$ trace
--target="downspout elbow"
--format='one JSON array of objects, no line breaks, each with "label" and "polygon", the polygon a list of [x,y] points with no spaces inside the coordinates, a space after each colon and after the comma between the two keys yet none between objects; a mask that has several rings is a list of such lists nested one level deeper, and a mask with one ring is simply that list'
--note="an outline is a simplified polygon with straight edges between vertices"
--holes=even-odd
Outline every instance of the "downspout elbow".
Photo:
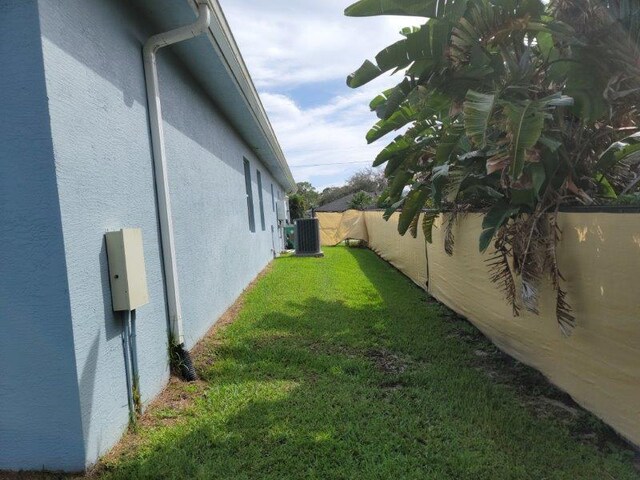
[{"label": "downspout elbow", "polygon": [[186,40],[196,37],[206,32],[211,22],[211,11],[207,4],[198,4],[198,18],[191,24],[151,36],[145,43],[143,49],[143,55],[148,56],[153,55],[161,48]]}]

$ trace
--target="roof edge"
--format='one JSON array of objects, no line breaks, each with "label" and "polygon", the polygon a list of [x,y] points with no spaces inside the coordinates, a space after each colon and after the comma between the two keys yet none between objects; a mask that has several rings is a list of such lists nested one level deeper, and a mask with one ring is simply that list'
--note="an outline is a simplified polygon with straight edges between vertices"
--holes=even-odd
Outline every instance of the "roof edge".
[{"label": "roof edge", "polygon": [[[297,186],[274,131],[237,44],[218,0],[187,0],[192,8],[196,13],[198,4],[207,4],[212,12],[212,21],[209,27],[209,37],[220,58],[224,60],[233,76],[236,83],[267,142],[271,151],[267,152],[266,159],[264,153],[254,152],[264,162],[270,164],[276,163],[282,174],[282,179],[289,185],[282,185],[287,187],[287,192],[293,192],[297,190]],[[268,157],[272,157],[270,162]]]}]

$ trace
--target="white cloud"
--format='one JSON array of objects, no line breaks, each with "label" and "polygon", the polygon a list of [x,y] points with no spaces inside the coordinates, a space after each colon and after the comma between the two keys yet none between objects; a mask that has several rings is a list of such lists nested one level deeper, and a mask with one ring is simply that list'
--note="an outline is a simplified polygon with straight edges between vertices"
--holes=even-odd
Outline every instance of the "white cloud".
[{"label": "white cloud", "polygon": [[320,189],[330,185],[340,184],[353,172],[370,165],[383,144],[367,145],[364,136],[369,127],[374,123],[376,117],[368,110],[368,101],[372,95],[371,89],[356,92],[347,97],[335,97],[322,106],[305,109],[296,104],[290,97],[282,94],[264,92],[261,96],[297,181],[309,180]]},{"label": "white cloud", "polygon": [[[294,174],[297,181],[310,180],[318,187],[342,183],[351,173],[370,164],[384,143],[367,146],[364,135],[377,118],[368,109],[369,102],[377,93],[400,80],[385,77],[355,91],[344,84],[347,75],[354,70],[367,58],[371,58],[381,49],[400,38],[397,31],[403,26],[421,23],[422,19],[399,17],[350,18],[343,15],[343,9],[352,2],[341,0],[222,0],[222,5],[233,32]],[[300,168],[302,165],[333,164],[328,166]],[[336,89],[336,84],[345,86],[327,94],[326,89]]]},{"label": "white cloud", "polygon": [[231,27],[256,84],[261,89],[282,86],[290,87],[296,84],[343,79],[366,59],[371,57],[378,51],[399,38],[398,31],[404,25],[418,23],[419,19],[408,17],[376,17],[364,18],[344,17],[343,10],[352,2],[341,0],[224,0],[222,4]]}]

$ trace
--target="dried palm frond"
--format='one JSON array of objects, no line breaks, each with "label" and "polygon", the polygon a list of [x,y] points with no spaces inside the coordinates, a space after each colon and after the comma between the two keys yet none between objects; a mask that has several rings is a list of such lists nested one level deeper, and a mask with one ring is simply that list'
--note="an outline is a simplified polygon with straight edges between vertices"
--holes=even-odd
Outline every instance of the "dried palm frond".
[{"label": "dried palm frond", "polygon": [[411,235],[413,238],[417,238],[418,225],[420,216],[419,212],[412,220],[409,227],[409,231]]},{"label": "dried palm frond", "polygon": [[422,225],[424,235],[427,243],[432,243],[432,233],[434,225],[436,219],[440,214],[440,212],[431,210],[424,213]]},{"label": "dried palm frond", "polygon": [[522,303],[525,309],[535,314],[539,314],[538,304],[539,288],[539,279],[532,276],[522,274],[521,277],[521,291]]},{"label": "dried palm frond", "polygon": [[546,232],[549,230],[544,228],[545,217],[540,215],[540,211],[533,214],[518,218],[514,223],[515,228],[513,233],[514,243],[514,257],[518,259],[514,264],[521,278],[521,296],[523,305],[525,309],[535,314],[539,313],[538,307],[539,285],[544,274],[546,245]]},{"label": "dried palm frond", "polygon": [[506,299],[512,307],[514,316],[519,316],[520,310],[517,300],[515,277],[510,264],[509,259],[511,256],[511,249],[509,245],[508,234],[508,226],[504,225],[499,231],[494,245],[496,250],[494,255],[486,260],[490,271],[490,280],[497,285],[503,293]]},{"label": "dried palm frond", "polygon": [[450,169],[448,175],[446,184],[443,189],[444,197],[451,201],[455,201],[458,196],[462,182],[463,182],[467,175],[467,172],[461,169]]},{"label": "dried palm frond", "polygon": [[453,227],[457,220],[457,210],[453,210],[446,215],[445,226],[444,245],[444,249],[448,256],[452,256],[455,241],[455,237],[453,231]]},{"label": "dried palm frond", "polygon": [[564,280],[559,268],[557,260],[557,245],[560,239],[561,232],[557,222],[557,208],[556,212],[550,216],[549,222],[551,227],[550,237],[552,241],[550,242],[549,247],[550,273],[553,286],[556,292],[556,318],[560,328],[564,336],[569,336],[572,332],[576,324],[575,317],[572,313],[572,309],[566,298],[566,293],[561,287],[560,282]]},{"label": "dried palm frond", "polygon": [[[549,207],[537,209],[533,214],[521,215],[501,227],[497,233],[494,246],[496,250],[495,254],[487,260],[491,281],[499,286],[505,297],[512,307],[514,316],[519,316],[521,306],[533,313],[538,314],[539,285],[546,273],[548,273],[556,294],[556,319],[563,335],[569,336],[575,326],[575,318],[566,297],[566,292],[561,286],[562,276],[558,266],[556,249],[560,238],[560,230],[557,224],[557,202],[555,213],[546,213],[552,205],[547,201]],[[520,299],[517,294],[516,277],[521,281]]]},{"label": "dried palm frond", "polygon": [[570,336],[576,324],[575,318],[570,311],[572,311],[571,307],[566,300],[566,292],[558,286],[556,289],[556,317],[560,328],[563,335],[566,337]]}]

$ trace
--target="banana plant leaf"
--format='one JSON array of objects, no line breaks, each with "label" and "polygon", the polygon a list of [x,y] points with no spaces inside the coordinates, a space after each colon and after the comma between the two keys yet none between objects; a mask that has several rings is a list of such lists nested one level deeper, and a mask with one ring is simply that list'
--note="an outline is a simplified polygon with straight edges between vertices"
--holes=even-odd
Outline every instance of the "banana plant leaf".
[{"label": "banana plant leaf", "polygon": [[423,17],[431,17],[435,16],[438,3],[444,3],[443,0],[361,0],[346,8],[344,12],[346,16],[359,17],[385,15],[418,16]]},{"label": "banana plant leaf", "polygon": [[496,95],[490,94],[483,94],[472,90],[468,90],[463,106],[464,116],[464,126],[467,136],[473,139],[475,143],[481,147],[486,146],[490,121],[496,102]]}]

